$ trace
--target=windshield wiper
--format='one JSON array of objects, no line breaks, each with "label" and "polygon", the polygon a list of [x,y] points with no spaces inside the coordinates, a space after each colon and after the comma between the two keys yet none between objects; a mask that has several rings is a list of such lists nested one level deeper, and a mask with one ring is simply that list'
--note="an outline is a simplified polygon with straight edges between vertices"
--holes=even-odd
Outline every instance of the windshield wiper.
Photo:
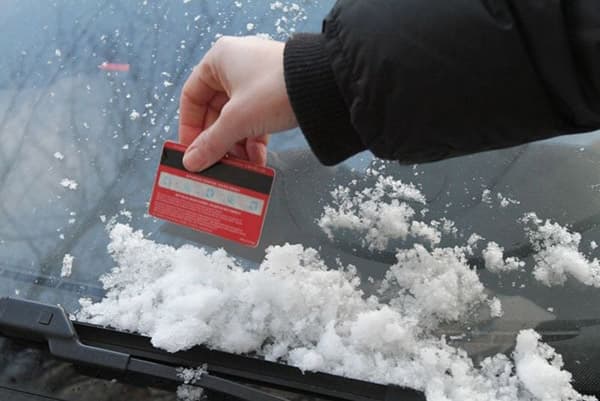
[{"label": "windshield wiper", "polygon": [[[195,382],[197,386],[232,395],[243,400],[282,400],[262,393],[244,385],[251,384],[264,388],[285,390],[289,392],[338,401],[425,401],[423,392],[402,387],[362,381],[324,373],[302,371],[294,367],[249,356],[233,354],[200,346],[196,346],[188,350],[171,353],[153,347],[148,337],[104,327],[69,320],[62,308],[30,301],[10,298],[0,298],[0,334],[20,340],[34,340],[40,342],[47,342],[51,353],[60,358],[69,360],[81,367],[90,367],[95,371],[88,373],[93,376],[114,377],[102,373],[120,371],[126,373],[135,369],[136,376],[122,374],[120,379],[127,382],[133,382],[156,387],[174,387],[161,385],[167,380],[179,384],[183,381],[176,376],[176,366],[189,368],[206,365],[205,369],[209,374],[201,376],[205,381]],[[97,352],[98,356],[91,356],[90,350]],[[124,362],[128,357],[129,363]]]},{"label": "windshield wiper", "polygon": [[[0,332],[5,336],[47,343],[50,352],[53,356],[75,364],[105,369],[121,374],[131,373],[148,377],[156,380],[184,384],[184,380],[177,367],[140,358],[134,357],[127,353],[83,344],[79,339],[73,325],[63,309],[59,306],[49,305],[26,300],[10,298],[0,298]],[[284,398],[274,396],[241,384],[205,373],[198,376],[196,381],[187,385],[198,386],[208,390],[235,397],[245,401],[285,401]]]}]

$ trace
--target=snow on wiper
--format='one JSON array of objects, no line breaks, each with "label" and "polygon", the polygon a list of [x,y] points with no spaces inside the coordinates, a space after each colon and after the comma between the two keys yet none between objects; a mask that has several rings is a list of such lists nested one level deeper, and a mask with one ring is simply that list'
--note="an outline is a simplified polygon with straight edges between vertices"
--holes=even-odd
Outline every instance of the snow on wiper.
[{"label": "snow on wiper", "polygon": [[250,387],[246,386],[202,372],[191,377],[179,368],[139,358],[126,353],[83,344],[79,339],[74,327],[63,309],[59,306],[44,304],[32,301],[10,298],[0,298],[0,332],[6,336],[43,342],[47,343],[50,353],[54,356],[78,365],[83,365],[106,369],[121,374],[131,373],[148,377],[158,380],[199,387],[247,401],[285,401],[285,399],[265,393]]}]

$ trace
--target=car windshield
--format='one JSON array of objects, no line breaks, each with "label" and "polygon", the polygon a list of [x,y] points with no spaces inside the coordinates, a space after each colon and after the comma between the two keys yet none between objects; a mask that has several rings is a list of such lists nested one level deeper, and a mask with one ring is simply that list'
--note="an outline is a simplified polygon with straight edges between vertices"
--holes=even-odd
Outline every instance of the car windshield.
[{"label": "car windshield", "polygon": [[[600,267],[596,258],[600,241],[600,145],[594,133],[566,137],[427,164],[407,165],[377,160],[366,151],[334,167],[325,167],[314,157],[299,129],[270,137],[268,165],[277,172],[260,244],[253,248],[150,217],[148,205],[164,141],[177,139],[179,92],[190,70],[221,35],[257,35],[282,41],[295,32],[318,32],[333,0],[275,1],[234,0],[118,1],[67,1],[46,2],[7,0],[0,5],[0,49],[4,55],[0,71],[0,294],[61,305],[77,319],[149,335],[157,347],[173,352],[199,344],[237,353],[248,353],[295,366],[370,381],[407,385],[435,395],[435,386],[425,378],[435,378],[459,385],[474,391],[499,391],[500,361],[512,368],[534,355],[541,366],[560,371],[557,355],[543,347],[542,340],[557,350],[581,391],[598,392],[596,364]],[[504,383],[507,388],[534,390],[522,376],[518,384]],[[447,371],[463,362],[468,380]],[[132,293],[150,298],[145,306]],[[511,356],[510,363],[500,358],[498,352]]]}]

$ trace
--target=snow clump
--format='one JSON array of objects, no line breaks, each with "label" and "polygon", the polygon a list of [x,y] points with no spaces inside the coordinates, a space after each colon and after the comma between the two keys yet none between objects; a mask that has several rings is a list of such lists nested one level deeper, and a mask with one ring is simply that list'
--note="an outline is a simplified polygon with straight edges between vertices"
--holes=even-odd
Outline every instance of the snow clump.
[{"label": "snow clump", "polygon": [[332,198],[332,205],[327,205],[317,223],[329,238],[333,239],[340,230],[345,230],[360,234],[362,238],[362,246],[372,251],[381,251],[386,249],[390,240],[406,240],[409,236],[425,240],[432,246],[439,245],[442,236],[436,226],[439,222],[426,223],[412,220],[416,213],[414,208],[406,202],[425,204],[425,198],[418,188],[411,184],[406,184],[389,176],[384,176],[369,168],[366,175],[377,177],[374,186],[361,189],[355,189],[351,186],[339,186],[331,192]]},{"label": "snow clump", "polygon": [[496,273],[518,270],[526,264],[517,257],[511,257],[504,259],[503,252],[504,254],[504,248],[500,246],[494,241],[488,243],[486,248],[482,252],[483,257],[486,269],[491,272]]},{"label": "snow clump", "polygon": [[68,189],[72,190],[76,190],[78,187],[78,183],[74,180],[67,178],[63,178],[60,183],[60,185]]},{"label": "snow clump", "polygon": [[540,342],[541,336],[533,330],[523,330],[518,334],[514,355],[517,376],[526,391],[533,399],[543,401],[568,400],[597,400],[591,396],[582,396],[571,387],[572,374],[562,369],[564,364],[561,356],[550,346]]},{"label": "snow clump", "polygon": [[536,279],[547,286],[563,285],[569,276],[586,285],[600,288],[600,262],[595,258],[590,261],[579,250],[581,239],[581,234],[569,231],[569,229],[549,220],[544,221],[538,218],[534,212],[523,216],[522,220],[526,225],[526,233],[535,253],[534,257],[535,265],[533,274]]},{"label": "snow clump", "polygon": [[74,258],[73,256],[67,253],[68,254],[65,254],[63,258],[61,271],[60,276],[64,278],[65,277],[69,277],[71,276]]}]

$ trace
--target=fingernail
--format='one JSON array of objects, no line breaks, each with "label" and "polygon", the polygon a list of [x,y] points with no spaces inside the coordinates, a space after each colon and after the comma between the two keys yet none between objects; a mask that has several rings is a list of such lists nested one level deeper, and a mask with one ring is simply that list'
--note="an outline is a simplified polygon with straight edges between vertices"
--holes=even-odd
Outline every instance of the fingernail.
[{"label": "fingernail", "polygon": [[191,171],[200,171],[203,167],[204,161],[201,154],[200,150],[196,147],[192,147],[187,150],[184,155],[183,159],[183,163],[185,168]]}]

